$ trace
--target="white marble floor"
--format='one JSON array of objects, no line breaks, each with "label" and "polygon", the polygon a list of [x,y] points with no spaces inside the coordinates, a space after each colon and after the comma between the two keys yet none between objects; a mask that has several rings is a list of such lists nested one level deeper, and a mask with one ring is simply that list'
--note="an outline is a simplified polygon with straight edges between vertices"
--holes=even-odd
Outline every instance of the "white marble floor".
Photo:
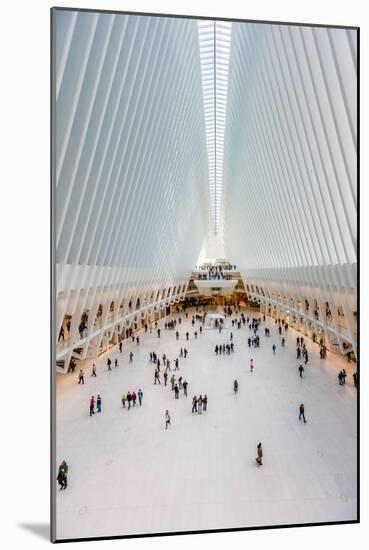
[{"label": "white marble floor", "polygon": [[[108,352],[112,360],[118,357],[119,367],[108,373],[106,365],[107,353],[97,360],[97,378],[91,378],[89,368],[85,369],[85,385],[77,385],[77,373],[57,376],[57,461],[64,459],[69,463],[68,489],[57,493],[57,539],[178,531],[336,521],[356,519],[356,391],[352,382],[353,365],[329,352],[326,361],[319,360],[319,347],[308,340],[309,361],[302,381],[298,375],[295,349],[297,332],[289,328],[286,348],[282,349],[274,322],[267,320],[260,330],[261,348],[252,350],[247,347],[248,328],[233,329],[235,352],[229,356],[215,356],[214,345],[228,341],[230,330],[224,330],[221,336],[215,329],[207,329],[195,340],[190,322],[182,323],[180,340],[176,341],[174,331],[165,331],[161,321],[162,337],[158,339],[155,332],[140,335],[141,345],[125,344],[122,355],[116,347]],[[169,385],[154,385],[154,366],[149,363],[149,351],[165,354],[173,361],[182,345],[189,349],[189,358],[180,360],[180,374],[189,381],[188,397],[175,400]],[[143,406],[128,411],[122,408],[121,393],[140,388],[144,391]],[[208,394],[208,410],[200,416],[191,413],[192,395]],[[89,397],[101,393],[104,412],[89,417]],[[259,467],[255,464],[256,446],[259,441],[264,445],[264,465]],[[344,367],[348,373],[346,386],[339,386],[337,374]],[[301,402],[305,403],[306,425],[298,420],[298,409]],[[165,431],[164,416],[166,408],[171,412],[172,425]],[[233,381],[236,377],[239,382],[239,394],[233,395]],[[264,325],[271,328],[271,338],[264,338]],[[256,364],[251,375],[248,367],[251,356]],[[129,365],[128,354],[132,349],[135,361]],[[184,341],[186,328],[191,333],[190,342]],[[277,354],[272,354],[272,343],[277,343]]]}]

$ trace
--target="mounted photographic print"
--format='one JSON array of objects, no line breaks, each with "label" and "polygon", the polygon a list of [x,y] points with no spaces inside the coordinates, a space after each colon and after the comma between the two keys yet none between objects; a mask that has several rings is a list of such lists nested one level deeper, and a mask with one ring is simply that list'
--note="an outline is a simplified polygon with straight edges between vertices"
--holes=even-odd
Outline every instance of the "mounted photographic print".
[{"label": "mounted photographic print", "polygon": [[357,300],[358,28],[283,22],[269,22],[57,8],[51,9],[52,315],[52,541],[64,541],[358,522],[358,313]]}]

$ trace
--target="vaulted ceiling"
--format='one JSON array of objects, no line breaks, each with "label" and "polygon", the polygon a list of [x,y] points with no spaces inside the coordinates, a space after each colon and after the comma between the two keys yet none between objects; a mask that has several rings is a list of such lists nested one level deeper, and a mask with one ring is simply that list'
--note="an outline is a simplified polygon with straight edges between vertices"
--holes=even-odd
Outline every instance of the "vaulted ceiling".
[{"label": "vaulted ceiling", "polygon": [[129,277],[139,283],[167,282],[190,274],[209,233],[218,233],[230,262],[237,264],[245,275],[269,269],[285,270],[306,267],[352,264],[356,263],[356,69],[357,57],[356,30],[346,29],[246,23],[217,23],[185,19],[71,11],[55,10],[55,96],[56,254],[60,288],[72,288],[76,278],[70,266],[91,270],[90,284],[108,283]]}]

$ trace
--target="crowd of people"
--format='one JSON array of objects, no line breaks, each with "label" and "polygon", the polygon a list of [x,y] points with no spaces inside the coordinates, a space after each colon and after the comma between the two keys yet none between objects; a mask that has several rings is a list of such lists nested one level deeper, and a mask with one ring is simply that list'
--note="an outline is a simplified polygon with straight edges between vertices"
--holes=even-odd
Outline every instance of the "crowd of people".
[{"label": "crowd of people", "polygon": [[[185,359],[190,355],[187,348],[181,347],[177,357],[170,359],[166,353],[150,351],[148,361],[154,368],[153,384],[168,387],[173,394],[175,400],[179,400],[181,395],[188,397],[188,382],[180,373],[180,359]],[[262,324],[266,322],[265,315],[257,317],[246,317],[237,304],[233,309],[229,306],[224,307],[224,317],[231,317],[231,326],[240,329],[245,326],[249,333],[243,341],[250,347],[259,348],[261,344],[261,338],[258,333]],[[129,410],[136,407],[137,401],[140,408],[143,403],[143,392],[141,388],[137,392],[133,390],[122,393],[120,398],[123,409]],[[296,358],[299,362],[298,367],[299,378],[304,379],[304,368],[301,362],[308,363],[308,352],[306,343],[303,336],[297,336],[296,341]],[[208,394],[201,394],[192,396],[192,413],[200,415],[207,411],[208,399]],[[188,311],[178,308],[178,313],[182,311],[185,315],[186,322],[189,320],[194,329],[197,322],[200,336],[206,317],[206,312],[198,309],[189,319]],[[284,319],[275,319],[276,332],[273,337],[278,339],[284,349],[287,336],[288,324]],[[233,333],[231,330],[227,342],[215,345],[215,355],[229,355],[235,351]],[[89,401],[89,412],[91,417],[102,412],[102,395],[98,393],[96,399],[93,394]],[[59,467],[57,480],[61,489],[65,489],[67,485],[68,466],[64,460]],[[172,330],[183,324],[181,317],[164,322],[165,330]],[[257,448],[256,464],[262,466],[263,453],[262,444],[258,443]],[[181,336],[179,330],[175,330],[175,338],[189,341],[189,332],[185,327]],[[165,429],[172,425],[172,420],[169,409],[165,409]],[[299,406],[299,419],[306,423],[305,412],[305,406],[302,402]],[[82,367],[78,373],[78,384],[85,385],[85,375]],[[346,372],[343,368],[338,375],[340,385],[345,385]],[[319,342],[320,358],[325,358],[327,351],[324,344]],[[106,360],[107,371],[112,371],[113,362],[109,355]],[[97,369],[94,362],[91,368],[91,377],[97,378]],[[233,390],[236,396],[240,387],[236,378],[233,383]],[[254,373],[254,362],[252,358],[249,363],[249,373]],[[266,337],[270,337],[270,328],[264,325],[264,333]],[[355,372],[353,376],[355,388],[358,386],[358,376]],[[118,357],[114,357],[114,370],[119,367]],[[133,352],[126,353],[129,358],[129,363],[133,363]],[[132,336],[132,342],[140,343],[139,336]],[[160,328],[156,321],[155,326],[160,339]],[[273,355],[277,348],[274,340],[272,347]],[[194,339],[197,339],[198,331],[194,330]],[[119,347],[119,352],[123,353],[121,341]]]}]

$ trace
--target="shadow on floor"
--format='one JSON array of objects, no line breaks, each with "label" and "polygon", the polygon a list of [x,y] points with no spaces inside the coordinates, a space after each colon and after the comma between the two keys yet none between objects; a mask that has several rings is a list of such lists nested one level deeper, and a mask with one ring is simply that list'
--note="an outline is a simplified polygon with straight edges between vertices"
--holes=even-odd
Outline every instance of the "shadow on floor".
[{"label": "shadow on floor", "polygon": [[18,526],[19,527],[32,533],[36,535],[40,538],[49,541],[50,539],[50,525],[47,523],[19,523]]}]

